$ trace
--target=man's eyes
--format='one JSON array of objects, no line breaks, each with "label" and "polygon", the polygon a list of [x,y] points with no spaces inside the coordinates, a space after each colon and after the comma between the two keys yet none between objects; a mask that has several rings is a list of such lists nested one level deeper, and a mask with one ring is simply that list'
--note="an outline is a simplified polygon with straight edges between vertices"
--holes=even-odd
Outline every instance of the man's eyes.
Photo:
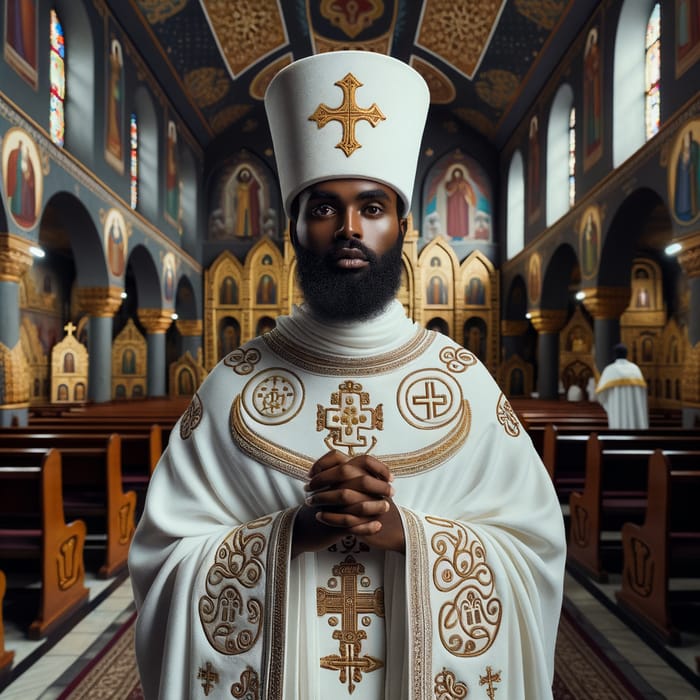
[{"label": "man's eyes", "polygon": [[325,217],[330,216],[336,213],[336,208],[328,204],[321,204],[315,206],[311,208],[311,215],[315,217]]}]

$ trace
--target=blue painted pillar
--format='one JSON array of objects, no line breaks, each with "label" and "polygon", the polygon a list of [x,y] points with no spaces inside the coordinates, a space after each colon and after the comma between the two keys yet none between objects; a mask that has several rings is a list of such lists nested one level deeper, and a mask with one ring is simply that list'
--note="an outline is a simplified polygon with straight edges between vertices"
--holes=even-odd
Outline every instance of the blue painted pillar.
[{"label": "blue painted pillar", "polygon": [[147,333],[147,393],[149,397],[163,397],[167,395],[166,386],[166,344],[165,333],[173,321],[171,309],[138,309],[138,318]]}]

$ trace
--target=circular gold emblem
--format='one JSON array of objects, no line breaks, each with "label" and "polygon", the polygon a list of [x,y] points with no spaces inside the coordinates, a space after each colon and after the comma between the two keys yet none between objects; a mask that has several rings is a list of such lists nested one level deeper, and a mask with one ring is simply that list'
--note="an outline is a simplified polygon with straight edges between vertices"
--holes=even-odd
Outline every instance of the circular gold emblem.
[{"label": "circular gold emblem", "polygon": [[303,405],[304,391],[302,382],[295,374],[287,370],[279,368],[270,368],[255,375],[248,383],[244,389],[242,396],[242,403],[247,413],[256,421],[269,425],[279,424],[291,420],[299,411]]},{"label": "circular gold emblem", "polygon": [[462,397],[460,385],[452,376],[440,370],[430,369],[415,372],[407,376],[402,382],[397,393],[397,401],[399,410],[404,419],[413,426],[424,429],[431,429],[440,428],[450,423],[458,414],[462,405]]}]

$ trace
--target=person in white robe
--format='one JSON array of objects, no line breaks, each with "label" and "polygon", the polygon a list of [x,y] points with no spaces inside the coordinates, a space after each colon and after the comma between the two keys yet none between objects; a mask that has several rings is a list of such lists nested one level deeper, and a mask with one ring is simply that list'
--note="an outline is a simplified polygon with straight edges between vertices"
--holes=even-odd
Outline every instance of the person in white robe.
[{"label": "person in white robe", "polygon": [[596,389],[596,398],[603,407],[607,414],[609,427],[613,429],[647,429],[649,425],[649,418],[647,392],[647,385],[642,372],[638,365],[627,359],[628,349],[624,344],[620,343],[613,347],[614,361],[605,367],[601,373]]},{"label": "person in white robe", "polygon": [[[425,81],[404,62],[371,52],[332,52],[294,62],[272,80],[265,99],[305,304],[278,318],[276,328],[231,352],[213,369],[178,422],[154,474],[128,559],[137,608],[136,652],[145,698],[243,698],[271,700],[481,698],[551,699],[556,635],[562,599],[565,552],[564,520],[552,482],[505,395],[478,358],[443,334],[424,329],[408,318],[396,295],[401,279],[401,250],[429,96]],[[372,119],[354,122],[360,111]]]}]

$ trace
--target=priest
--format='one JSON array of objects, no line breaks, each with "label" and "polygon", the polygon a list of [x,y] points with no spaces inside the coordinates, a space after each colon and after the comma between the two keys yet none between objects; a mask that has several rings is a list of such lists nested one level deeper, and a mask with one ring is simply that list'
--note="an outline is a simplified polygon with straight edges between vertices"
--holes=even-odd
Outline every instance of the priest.
[{"label": "priest", "polygon": [[551,696],[555,642],[562,597],[565,543],[561,511],[550,478],[505,395],[476,357],[446,336],[422,328],[408,318],[395,296],[400,284],[403,241],[430,92],[421,76],[402,61],[375,53],[341,51],[298,60],[280,72],[269,85],[265,101],[304,304],[277,320],[276,328],[228,354],[209,375],[178,422],[152,478],[143,514],[128,559],[138,611],[136,649],[145,698],[216,698],[397,700],[471,697],[544,699]]}]

